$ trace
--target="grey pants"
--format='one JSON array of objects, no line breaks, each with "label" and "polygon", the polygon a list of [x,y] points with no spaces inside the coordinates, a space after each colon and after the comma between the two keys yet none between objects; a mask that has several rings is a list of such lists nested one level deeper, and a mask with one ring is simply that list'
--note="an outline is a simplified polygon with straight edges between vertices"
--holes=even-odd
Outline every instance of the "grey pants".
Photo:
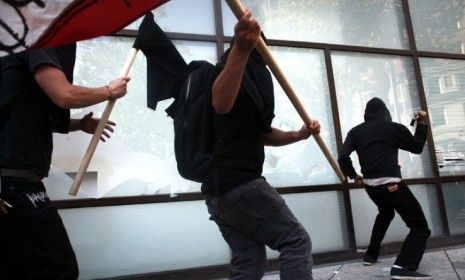
[{"label": "grey pants", "polygon": [[263,179],[255,179],[230,191],[220,198],[214,197],[207,199],[206,203],[212,220],[216,222],[225,240],[232,250],[231,271],[229,279],[234,280],[252,280],[261,279],[264,274],[266,258],[265,245],[280,252],[280,280],[312,280],[312,272],[311,241],[307,232],[297,220],[276,190]]}]

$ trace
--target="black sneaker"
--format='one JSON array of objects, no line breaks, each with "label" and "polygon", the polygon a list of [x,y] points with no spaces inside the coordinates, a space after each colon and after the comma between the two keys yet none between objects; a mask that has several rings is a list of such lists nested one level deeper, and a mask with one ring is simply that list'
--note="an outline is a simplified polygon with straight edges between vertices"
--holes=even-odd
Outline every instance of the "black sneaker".
[{"label": "black sneaker", "polygon": [[419,279],[424,280],[433,280],[433,277],[429,275],[422,274],[417,272],[402,268],[393,268],[395,267],[391,268],[391,279],[410,280],[415,280]]},{"label": "black sneaker", "polygon": [[377,258],[375,258],[370,255],[366,253],[365,254],[363,258],[363,264],[366,266],[370,266],[377,262]]}]

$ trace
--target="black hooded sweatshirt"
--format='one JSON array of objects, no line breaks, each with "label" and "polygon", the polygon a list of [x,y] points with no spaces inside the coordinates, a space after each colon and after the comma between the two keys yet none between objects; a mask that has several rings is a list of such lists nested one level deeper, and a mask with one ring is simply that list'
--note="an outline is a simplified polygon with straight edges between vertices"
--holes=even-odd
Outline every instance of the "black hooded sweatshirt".
[{"label": "black hooded sweatshirt", "polygon": [[427,135],[427,126],[418,123],[416,128],[415,135],[412,135],[408,128],[403,125],[393,122],[390,113],[383,101],[378,98],[373,98],[367,103],[364,116],[365,122],[351,129],[348,134],[341,150],[338,161],[342,170],[348,177],[352,179],[356,177],[356,172],[349,157],[353,150],[357,152],[361,167],[361,170],[364,178],[371,179],[386,177],[393,177],[402,178],[400,168],[398,164],[398,149],[405,150],[417,154],[421,153],[425,144]]}]

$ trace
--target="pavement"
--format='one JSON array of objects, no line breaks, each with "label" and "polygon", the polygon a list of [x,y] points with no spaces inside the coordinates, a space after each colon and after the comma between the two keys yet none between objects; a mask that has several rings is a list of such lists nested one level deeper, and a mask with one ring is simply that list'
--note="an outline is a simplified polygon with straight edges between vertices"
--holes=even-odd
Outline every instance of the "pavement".
[{"label": "pavement", "polygon": [[[377,263],[371,266],[364,266],[361,259],[348,262],[317,266],[313,270],[313,274],[314,280],[379,280],[390,279],[390,269],[395,259],[394,255],[389,256],[381,256]],[[465,280],[465,246],[457,246],[447,248],[430,250],[426,251],[419,268],[418,271],[433,276],[435,280]],[[280,280],[278,271],[277,272],[267,273],[263,280]]]}]

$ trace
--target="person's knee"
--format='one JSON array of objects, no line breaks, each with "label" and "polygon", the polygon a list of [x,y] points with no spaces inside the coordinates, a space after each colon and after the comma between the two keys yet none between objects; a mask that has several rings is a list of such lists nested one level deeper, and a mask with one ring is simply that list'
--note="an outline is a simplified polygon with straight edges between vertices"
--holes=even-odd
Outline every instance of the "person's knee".
[{"label": "person's knee", "polygon": [[384,220],[388,221],[392,221],[394,219],[395,213],[394,209],[387,209],[389,210],[385,210],[378,212],[380,213],[378,214],[382,216]]},{"label": "person's knee", "polygon": [[311,239],[307,231],[302,227],[301,226],[297,234],[295,234],[294,238],[294,242],[291,242],[288,244],[290,248],[291,247],[293,251],[296,251],[305,253],[307,255],[311,255],[312,245]]},{"label": "person's knee", "polygon": [[429,229],[427,224],[423,225],[419,225],[411,228],[411,231],[425,238],[429,238],[431,235],[431,230]]},{"label": "person's knee", "polygon": [[75,257],[71,259],[70,258],[66,265],[64,265],[61,271],[61,277],[57,279],[70,280],[75,280],[78,278],[79,274],[79,270],[77,261]]},{"label": "person's knee", "polygon": [[245,279],[256,280],[260,279],[264,276],[265,272],[266,258],[253,259],[237,259],[236,257],[235,261],[233,258],[232,265],[231,275],[230,279]]},{"label": "person's knee", "polygon": [[312,244],[311,239],[307,231],[303,230],[304,232],[302,236],[302,240],[303,246],[304,247],[306,252],[308,252],[308,254],[310,254],[312,249]]},{"label": "person's knee", "polygon": [[79,271],[77,263],[72,265],[68,266],[65,272],[64,270],[64,275],[63,279],[72,280],[73,280],[77,279],[79,275]]}]

